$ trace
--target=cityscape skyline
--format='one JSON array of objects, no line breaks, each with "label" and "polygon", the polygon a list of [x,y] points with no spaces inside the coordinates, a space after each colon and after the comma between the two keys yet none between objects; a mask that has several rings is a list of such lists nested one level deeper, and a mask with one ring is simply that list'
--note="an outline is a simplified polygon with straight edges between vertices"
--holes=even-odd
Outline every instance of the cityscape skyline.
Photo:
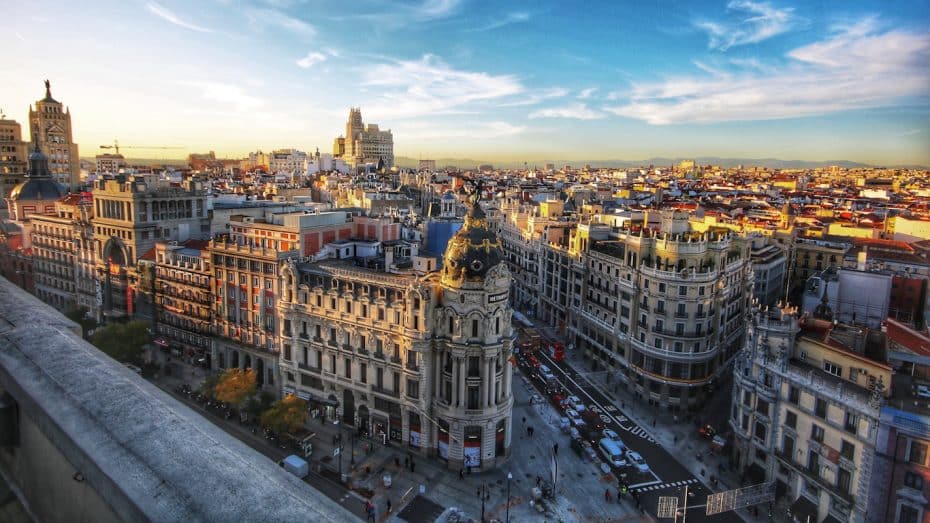
[{"label": "cityscape skyline", "polygon": [[256,149],[288,147],[329,152],[350,107],[360,106],[366,118],[394,131],[396,155],[416,158],[467,157],[506,162],[569,158],[594,160],[702,156],[852,161],[879,165],[930,164],[927,118],[930,10],[920,2],[897,2],[893,12],[880,2],[704,2],[681,9],[665,3],[626,8],[596,2],[583,11],[553,3],[483,5],[453,0],[433,0],[420,3],[354,2],[351,8],[284,1],[228,6],[223,2],[188,5],[176,2],[96,3],[88,6],[54,6],[55,17],[44,3],[6,7],[14,22],[9,61],[0,68],[11,81],[0,86],[0,108],[26,127],[28,106],[42,97],[41,79],[50,78],[54,96],[73,110],[74,136],[83,156],[91,156],[115,138],[125,145],[178,146],[184,149],[146,152],[137,156],[178,158],[208,149],[232,158]]}]

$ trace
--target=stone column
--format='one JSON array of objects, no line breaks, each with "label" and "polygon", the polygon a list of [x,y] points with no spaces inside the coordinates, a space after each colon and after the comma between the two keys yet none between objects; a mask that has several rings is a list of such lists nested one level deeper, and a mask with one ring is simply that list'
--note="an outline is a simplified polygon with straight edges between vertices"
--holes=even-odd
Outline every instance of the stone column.
[{"label": "stone column", "polygon": [[495,380],[494,369],[494,358],[487,358],[486,362],[487,364],[487,369],[485,381],[486,391],[486,396],[485,407],[491,407],[494,403],[494,384]]},{"label": "stone column", "polygon": [[459,398],[458,406],[463,407],[467,405],[466,396],[465,398],[466,390],[466,378],[465,357],[458,358],[459,370],[459,380],[458,384],[459,390]]},{"label": "stone column", "polygon": [[459,386],[458,386],[460,375],[459,361],[457,357],[451,356],[452,360],[452,385],[451,387],[452,391],[451,406],[458,406],[459,400]]},{"label": "stone column", "polygon": [[433,387],[433,397],[441,397],[442,393],[442,383],[443,379],[442,374],[442,360],[441,353],[433,353],[433,378],[434,382]]}]

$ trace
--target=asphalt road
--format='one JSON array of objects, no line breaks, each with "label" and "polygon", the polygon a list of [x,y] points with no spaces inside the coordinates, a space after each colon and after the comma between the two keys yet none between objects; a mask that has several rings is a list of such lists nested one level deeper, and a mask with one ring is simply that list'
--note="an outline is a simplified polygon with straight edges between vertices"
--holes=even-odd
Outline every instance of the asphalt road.
[{"label": "asphalt road", "polygon": [[[641,454],[651,470],[646,474],[635,473],[630,466],[619,471],[627,474],[626,480],[631,490],[635,490],[645,510],[652,515],[656,515],[659,496],[679,496],[679,507],[685,506],[683,499],[685,484],[688,488],[689,498],[688,505],[702,505],[688,511],[687,518],[688,522],[742,523],[742,519],[733,512],[707,516],[703,507],[707,496],[711,492],[672,455],[649,435],[650,429],[639,426],[565,361],[555,362],[542,351],[535,351],[537,358],[555,374],[568,393],[579,397],[585,404],[598,410],[607,428],[613,429],[628,447]],[[531,379],[541,396],[548,398],[538,380]],[[708,477],[716,471],[707,470]]]}]

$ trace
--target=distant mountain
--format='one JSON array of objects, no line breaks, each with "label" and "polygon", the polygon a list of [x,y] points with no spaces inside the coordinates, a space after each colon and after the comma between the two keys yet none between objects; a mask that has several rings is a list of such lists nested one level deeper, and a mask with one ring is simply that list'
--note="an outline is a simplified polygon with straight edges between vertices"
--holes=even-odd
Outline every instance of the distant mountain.
[{"label": "distant mountain", "polygon": [[[836,166],[847,168],[871,167],[873,165],[845,160],[812,161],[800,160],[785,160],[774,158],[738,158],[704,157],[689,158],[679,157],[655,157],[642,160],[629,160],[617,159],[605,160],[553,159],[526,161],[528,167],[542,167],[549,162],[558,167],[569,165],[579,167],[588,164],[595,168],[604,167],[630,168],[654,166],[659,167],[675,165],[684,160],[694,160],[700,165],[713,165],[725,167],[746,166],[761,166],[778,169],[809,169]],[[490,164],[497,168],[523,168],[524,162],[520,161],[497,162],[484,160],[445,158],[436,158],[437,167],[453,166],[464,169],[472,169],[483,164]],[[418,159],[399,156],[394,158],[396,164],[402,167],[418,167]],[[881,166],[881,167],[926,169],[926,166],[906,165]]]}]

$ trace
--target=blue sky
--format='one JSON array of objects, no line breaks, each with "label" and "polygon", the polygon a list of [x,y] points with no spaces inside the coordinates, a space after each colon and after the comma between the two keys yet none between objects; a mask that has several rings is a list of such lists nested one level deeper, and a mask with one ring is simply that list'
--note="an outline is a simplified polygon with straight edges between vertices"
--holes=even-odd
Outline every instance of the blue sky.
[{"label": "blue sky", "polygon": [[[645,158],[656,156],[718,156],[824,160],[845,159],[878,164],[930,164],[930,7],[925,0],[888,2],[813,2],[736,0],[688,2],[539,1],[523,2],[448,0],[388,1],[267,0],[255,2],[143,0],[114,2],[7,2],[5,59],[0,64],[0,109],[25,124],[28,104],[43,96],[42,79],[51,79],[55,97],[69,105],[83,156],[116,138],[126,145],[173,145],[235,157],[252,150],[289,147],[330,152],[333,138],[342,132],[349,106],[360,106],[366,122],[393,129],[397,155],[507,160]],[[152,157],[185,155],[184,150],[139,150],[138,154]]]}]

